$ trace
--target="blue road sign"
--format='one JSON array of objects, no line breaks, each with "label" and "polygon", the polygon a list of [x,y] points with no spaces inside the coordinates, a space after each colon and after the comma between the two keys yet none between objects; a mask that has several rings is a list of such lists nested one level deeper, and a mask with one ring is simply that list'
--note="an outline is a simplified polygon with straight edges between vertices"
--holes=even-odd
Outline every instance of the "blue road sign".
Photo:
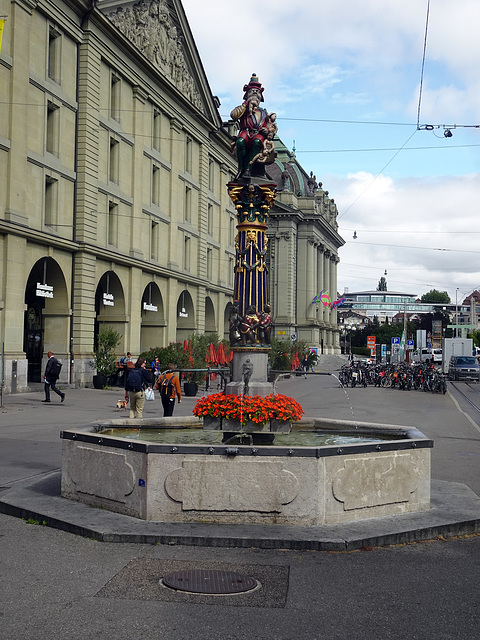
[{"label": "blue road sign", "polygon": [[392,345],[399,345],[400,343],[400,338],[398,337],[392,337],[391,342],[392,340]]},{"label": "blue road sign", "polygon": [[412,340],[407,340],[407,347],[409,347],[413,348],[414,346],[414,341]]}]

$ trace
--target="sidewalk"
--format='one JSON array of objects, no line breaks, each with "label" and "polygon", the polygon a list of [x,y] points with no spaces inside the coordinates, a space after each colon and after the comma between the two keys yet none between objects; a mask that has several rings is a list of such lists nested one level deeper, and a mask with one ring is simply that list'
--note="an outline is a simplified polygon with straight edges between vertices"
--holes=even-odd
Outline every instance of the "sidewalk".
[{"label": "sidewalk", "polygon": [[[172,541],[182,544],[326,549],[341,549],[421,540],[441,535],[445,537],[480,531],[480,500],[474,492],[480,493],[478,478],[459,477],[458,468],[452,476],[434,473],[439,465],[434,460],[439,453],[437,442],[433,451],[432,509],[426,513],[406,514],[392,518],[371,519],[353,524],[314,528],[268,526],[162,524],[142,521],[71,502],[59,496],[61,457],[60,431],[64,428],[81,428],[95,421],[128,416],[128,411],[115,409],[117,400],[123,397],[123,390],[66,389],[67,396],[64,403],[41,404],[41,391],[7,397],[4,408],[0,414],[0,437],[2,441],[0,456],[0,485],[6,489],[0,494],[0,512],[44,521],[53,526],[101,540],[165,542]],[[433,439],[432,430],[447,429],[455,421],[461,423],[467,431],[470,427],[458,412],[450,397],[412,392],[401,392],[375,388],[343,390],[333,376],[324,375],[328,366],[335,367],[339,364],[331,359],[319,366],[316,373],[278,381],[277,392],[292,396],[302,404],[306,415],[320,415],[339,419],[401,424],[416,427]],[[174,416],[190,416],[198,398],[183,397],[181,403],[176,405]],[[152,418],[163,414],[158,394],[156,400],[145,404],[144,418]],[[468,472],[468,463],[462,460],[462,471]],[[214,384],[210,392],[218,392]]]},{"label": "sidewalk", "polygon": [[[341,389],[335,379],[323,374],[280,381],[278,390],[301,401],[307,414],[415,425],[436,443],[431,455],[434,492],[461,535],[463,521],[470,535],[446,540],[437,537],[439,529],[424,527],[421,532],[432,542],[421,544],[400,544],[409,528],[399,519],[393,536],[387,518],[369,522],[375,537],[365,535],[362,522],[341,531],[269,527],[244,528],[200,524],[181,526],[142,522],[61,499],[58,492],[61,457],[60,430],[118,416],[115,408],[119,390],[66,389],[66,401],[43,405],[41,391],[7,397],[0,413],[0,510],[12,509],[24,519],[0,513],[0,637],[4,640],[29,640],[39,635],[49,640],[115,639],[120,640],[367,640],[464,640],[476,637],[480,623],[478,567],[480,535],[472,535],[472,522],[480,517],[479,499],[472,492],[480,493],[478,462],[480,454],[480,430],[464,416],[449,394],[445,396],[374,389]],[[259,581],[257,589],[238,595],[193,594],[165,588],[160,581],[168,572],[213,571],[237,572]],[[467,519],[459,514],[459,494],[477,509]],[[190,415],[196,399],[187,397],[175,410],[175,415]],[[160,400],[146,404],[147,416],[161,415]],[[436,497],[430,515],[438,517]],[[394,546],[376,547],[389,540]]]}]

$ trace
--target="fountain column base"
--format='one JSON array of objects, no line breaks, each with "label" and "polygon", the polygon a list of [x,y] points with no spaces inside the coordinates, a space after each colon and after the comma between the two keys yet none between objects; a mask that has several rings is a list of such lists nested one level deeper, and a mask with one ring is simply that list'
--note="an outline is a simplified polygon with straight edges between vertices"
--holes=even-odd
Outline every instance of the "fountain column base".
[{"label": "fountain column base", "polygon": [[252,345],[251,347],[233,347],[233,369],[232,380],[226,387],[226,395],[238,395],[243,394],[251,396],[257,395],[265,397],[273,393],[273,384],[267,382],[268,372],[267,370],[269,347],[257,347]]}]

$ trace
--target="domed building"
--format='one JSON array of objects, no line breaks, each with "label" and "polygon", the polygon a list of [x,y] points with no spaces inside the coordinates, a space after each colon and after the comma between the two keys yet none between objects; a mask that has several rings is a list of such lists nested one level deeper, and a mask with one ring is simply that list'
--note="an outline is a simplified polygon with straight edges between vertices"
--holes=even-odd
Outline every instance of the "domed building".
[{"label": "domed building", "polygon": [[339,332],[337,322],[337,310],[323,305],[319,299],[322,292],[328,292],[332,302],[337,298],[337,266],[339,262],[338,249],[345,243],[338,232],[337,216],[338,210],[334,200],[312,173],[308,174],[297,161],[294,154],[279,140],[275,140],[276,162],[266,167],[268,176],[279,185],[275,205],[271,210],[267,234],[269,239],[269,279],[271,306],[275,324],[275,337],[288,338],[294,335],[318,349],[318,353],[340,353]]}]

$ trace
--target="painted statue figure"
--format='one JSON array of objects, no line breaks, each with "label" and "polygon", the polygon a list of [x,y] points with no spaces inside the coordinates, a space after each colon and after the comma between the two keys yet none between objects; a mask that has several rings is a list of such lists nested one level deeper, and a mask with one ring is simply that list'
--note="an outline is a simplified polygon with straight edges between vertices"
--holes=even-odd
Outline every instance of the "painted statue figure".
[{"label": "painted statue figure", "polygon": [[256,341],[256,330],[259,323],[259,320],[255,310],[254,306],[250,305],[247,309],[244,317],[242,318],[240,330],[242,346],[246,346],[247,342],[249,342],[254,345]]},{"label": "painted statue figure", "polygon": [[240,129],[236,142],[236,150],[238,165],[238,172],[235,178],[237,180],[243,177],[248,178],[255,167],[257,175],[265,175],[264,163],[254,166],[253,158],[264,151],[265,143],[269,132],[275,135],[277,127],[275,123],[276,115],[268,113],[266,109],[260,107],[260,103],[264,101],[263,94],[264,89],[255,74],[252,74],[250,82],[243,87],[244,93],[242,104],[231,111],[231,119],[239,122]]},{"label": "painted statue figure", "polygon": [[249,391],[249,383],[251,376],[253,372],[253,364],[250,359],[245,359],[247,360],[243,363],[242,370],[242,374],[244,385],[244,389],[243,391],[244,395],[248,395]]},{"label": "painted statue figure", "polygon": [[257,332],[259,341],[262,346],[270,345],[271,340],[272,322],[271,314],[270,316],[271,309],[270,305],[266,304],[260,316],[259,321]]},{"label": "painted statue figure", "polygon": [[242,319],[238,312],[239,312],[238,305],[234,304],[232,307],[232,311],[229,320],[229,334],[230,346],[233,346],[240,341],[240,330]]}]

